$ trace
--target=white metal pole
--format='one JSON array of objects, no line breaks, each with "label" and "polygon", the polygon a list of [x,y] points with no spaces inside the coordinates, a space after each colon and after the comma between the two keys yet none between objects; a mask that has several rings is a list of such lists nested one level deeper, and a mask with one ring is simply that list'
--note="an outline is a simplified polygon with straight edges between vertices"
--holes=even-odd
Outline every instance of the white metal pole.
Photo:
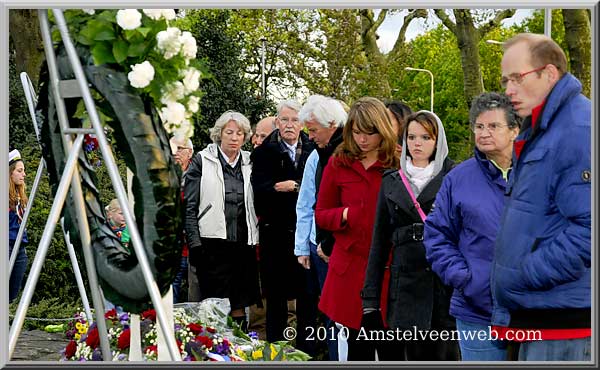
[{"label": "white metal pole", "polygon": [[266,73],[265,68],[266,48],[266,38],[262,37],[264,38],[261,38],[262,45],[261,60],[261,64],[262,84],[262,98],[265,99],[266,97]]},{"label": "white metal pole", "polygon": [[60,222],[63,233],[68,251],[70,257],[78,288],[86,314],[89,324],[93,323],[93,316],[91,312],[91,309],[86,292],[83,280],[74,248],[70,240],[69,232],[65,229],[64,224],[64,218],[60,218]]}]

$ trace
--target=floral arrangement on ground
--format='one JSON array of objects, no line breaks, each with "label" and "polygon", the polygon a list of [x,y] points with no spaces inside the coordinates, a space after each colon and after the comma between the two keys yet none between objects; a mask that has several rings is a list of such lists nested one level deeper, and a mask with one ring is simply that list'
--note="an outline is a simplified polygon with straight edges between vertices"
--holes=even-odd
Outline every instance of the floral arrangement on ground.
[{"label": "floral arrangement on ground", "polygon": [[[174,332],[182,361],[306,361],[310,359],[309,355],[296,349],[286,341],[270,343],[259,339],[256,332],[244,333],[234,321],[226,314],[221,301],[216,298],[198,303],[188,303],[173,310]],[[80,312],[67,324],[65,334],[70,340],[65,349],[61,351],[61,361],[103,361],[98,329],[95,323],[89,325],[84,312]],[[108,335],[113,361],[129,361],[131,331],[130,324],[132,316],[128,313],[118,314],[114,309],[105,313]],[[144,311],[140,316],[140,332],[142,357],[143,361],[157,361],[157,323],[155,309]]]}]

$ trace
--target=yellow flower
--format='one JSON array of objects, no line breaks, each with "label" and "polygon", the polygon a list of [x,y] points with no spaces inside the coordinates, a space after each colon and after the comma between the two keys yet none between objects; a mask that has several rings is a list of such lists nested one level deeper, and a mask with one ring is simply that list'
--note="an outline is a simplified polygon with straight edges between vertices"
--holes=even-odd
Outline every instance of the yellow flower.
[{"label": "yellow flower", "polygon": [[273,344],[270,344],[271,356],[270,356],[272,361],[276,356],[277,354],[277,351]]},{"label": "yellow flower", "polygon": [[263,355],[263,354],[262,350],[257,350],[252,352],[252,357],[254,360],[261,359],[262,359]]},{"label": "yellow flower", "polygon": [[82,324],[80,322],[77,322],[75,325],[79,332],[80,328],[81,330]]},{"label": "yellow flower", "polygon": [[75,332],[74,337],[76,340],[77,341],[79,341],[81,337],[82,336],[78,333],[76,333]]}]

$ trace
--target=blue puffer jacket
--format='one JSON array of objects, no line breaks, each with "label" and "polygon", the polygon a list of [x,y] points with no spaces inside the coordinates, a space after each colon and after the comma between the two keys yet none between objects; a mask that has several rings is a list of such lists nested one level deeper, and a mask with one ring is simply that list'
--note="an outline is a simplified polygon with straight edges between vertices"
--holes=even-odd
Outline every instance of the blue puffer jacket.
[{"label": "blue puffer jacket", "polygon": [[534,130],[524,122],[524,129],[517,139],[525,140],[520,156],[513,159],[513,172],[510,177],[507,192],[510,196],[506,206],[497,240],[491,282],[494,305],[492,323],[503,326],[542,328],[561,327],[571,328],[580,327],[572,317],[579,316],[590,322],[591,280],[590,276],[591,246],[591,101],[581,94],[581,83],[568,72],[557,83],[547,98]]},{"label": "blue puffer jacket", "polygon": [[[20,225],[18,216],[16,212],[9,209],[9,240],[13,243],[16,241]],[[26,229],[23,234],[22,243],[28,243],[27,233]]]},{"label": "blue puffer jacket", "polygon": [[490,288],[490,277],[495,241],[505,201],[506,182],[502,177],[501,171],[485,158],[483,154],[475,148],[475,157],[460,164],[445,177],[441,189],[438,191],[433,211],[426,218],[424,243],[427,259],[444,283],[453,287],[454,291],[451,301],[450,314],[460,320],[484,324],[490,324],[492,304]]}]

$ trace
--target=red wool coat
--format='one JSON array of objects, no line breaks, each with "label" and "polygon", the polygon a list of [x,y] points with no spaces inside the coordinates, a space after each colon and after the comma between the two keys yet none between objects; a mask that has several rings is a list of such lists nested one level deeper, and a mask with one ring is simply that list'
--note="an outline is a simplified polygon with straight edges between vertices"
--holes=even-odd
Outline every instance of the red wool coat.
[{"label": "red wool coat", "polygon": [[[343,164],[336,157],[332,157],[325,168],[318,196],[315,214],[316,222],[321,228],[332,231],[336,240],[329,262],[329,269],[320,298],[319,309],[331,319],[353,329],[359,329],[362,316],[362,301],[360,295],[364,280],[370,249],[378,195],[384,169],[379,160],[365,170],[359,160],[351,161],[350,167]],[[389,284],[389,272],[384,277],[380,308],[387,308],[387,288]],[[342,214],[345,207],[349,207],[346,224],[342,226]],[[382,317],[387,317],[384,311]]]}]

